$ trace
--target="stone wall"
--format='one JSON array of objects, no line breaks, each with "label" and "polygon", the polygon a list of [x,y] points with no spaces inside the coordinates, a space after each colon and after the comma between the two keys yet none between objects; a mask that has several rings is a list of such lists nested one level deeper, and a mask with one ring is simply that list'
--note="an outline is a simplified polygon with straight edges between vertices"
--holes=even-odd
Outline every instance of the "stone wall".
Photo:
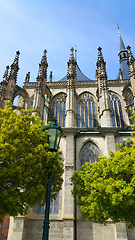
[{"label": "stone wall", "polygon": [[82,220],[78,220],[77,223],[77,240],[116,240],[115,237],[114,224],[111,222],[106,226],[95,223],[90,222]]},{"label": "stone wall", "polygon": [[[24,228],[23,233],[22,240],[40,240],[42,239],[43,229],[43,220],[25,219],[24,224]],[[49,234],[50,238],[48,239],[52,240],[54,239],[56,240],[63,239],[63,221],[51,221],[50,224]]]},{"label": "stone wall", "polygon": [[[67,220],[62,220],[56,221],[50,221],[49,238],[49,240],[60,240],[60,239],[64,240],[73,239],[73,221]],[[43,229],[43,220],[25,219],[24,222],[24,227],[22,236],[22,240],[40,240],[42,239]]]}]

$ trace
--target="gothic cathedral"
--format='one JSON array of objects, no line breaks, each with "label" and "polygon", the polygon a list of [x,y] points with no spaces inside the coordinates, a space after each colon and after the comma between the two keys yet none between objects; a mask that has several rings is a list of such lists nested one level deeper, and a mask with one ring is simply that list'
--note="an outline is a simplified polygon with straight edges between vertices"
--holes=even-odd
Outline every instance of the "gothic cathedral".
[{"label": "gothic cathedral", "polygon": [[[130,127],[131,122],[130,117],[132,113],[132,107],[135,103],[135,60],[129,46],[126,48],[119,32],[120,45],[119,58],[119,70],[116,79],[112,80],[107,80],[106,66],[101,47],[98,48],[98,52],[96,76],[96,80],[91,80],[82,73],[77,62],[73,48],[70,49],[70,53],[69,60],[67,64],[68,68],[66,76],[59,81],[52,81],[52,72],[50,72],[49,81],[47,81],[47,52],[45,49],[39,66],[38,75],[35,82],[30,82],[30,72],[27,72],[23,87],[17,86],[17,75],[19,68],[19,51],[17,52],[14,60],[11,66],[7,66],[2,80],[0,84],[0,108],[4,109],[6,100],[10,100],[13,104],[13,108],[18,110],[22,108],[27,109],[32,108],[33,110],[36,108],[45,125],[54,114],[57,120],[57,124],[61,126],[63,130],[63,134],[60,146],[65,160],[65,171],[63,176],[64,180],[62,188],[55,201],[51,202],[50,213],[50,240],[109,240],[131,240],[135,239],[135,229],[128,229],[126,223],[122,222],[115,224],[109,218],[107,226],[102,226],[96,223],[88,222],[84,219],[80,217],[79,209],[74,206],[74,200],[71,193],[72,188],[70,180],[73,173],[74,169],[78,170],[86,162],[92,163],[99,160],[98,156],[107,155],[110,150],[115,152],[115,143],[123,143],[128,139],[132,140]],[[37,204],[34,209],[31,209],[29,214],[25,216],[10,217],[8,235],[5,239],[12,240],[42,240],[44,212],[44,207]],[[18,95],[18,102],[14,106],[14,100]]]}]

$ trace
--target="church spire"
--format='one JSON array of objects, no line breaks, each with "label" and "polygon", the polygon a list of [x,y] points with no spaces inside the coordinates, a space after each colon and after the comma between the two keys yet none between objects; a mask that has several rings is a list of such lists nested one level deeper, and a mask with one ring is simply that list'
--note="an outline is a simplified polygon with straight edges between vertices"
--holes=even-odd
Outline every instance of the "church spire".
[{"label": "church spire", "polygon": [[125,46],[120,33],[119,27],[117,27],[120,40],[120,51],[125,50],[126,50],[125,47]]},{"label": "church spire", "polygon": [[120,69],[119,71],[116,79],[121,79],[119,80],[125,79],[129,79],[129,74],[127,62],[128,57],[127,55],[127,51],[126,49],[120,33],[119,27],[117,27],[119,36],[120,44],[120,50],[118,55],[119,57],[120,66],[119,69]]}]

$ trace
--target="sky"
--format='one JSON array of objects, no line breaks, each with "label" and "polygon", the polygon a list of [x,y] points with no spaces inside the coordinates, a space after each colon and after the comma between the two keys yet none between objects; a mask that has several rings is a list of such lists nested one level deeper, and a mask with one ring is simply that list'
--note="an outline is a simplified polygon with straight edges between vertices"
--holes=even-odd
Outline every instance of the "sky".
[{"label": "sky", "polygon": [[77,62],[82,72],[89,78],[93,80],[95,79],[96,64],[98,53],[97,48],[102,46],[102,51],[106,65],[108,79],[116,79],[119,69],[119,60],[118,56],[119,50],[119,37],[117,29],[117,24],[119,24],[120,32],[126,48],[129,44],[135,57],[135,33],[134,29],[135,23],[135,0],[126,1],[128,0],[37,0],[0,0],[0,70],[1,82],[6,66],[11,65],[14,59],[16,51],[20,50],[19,63],[20,70],[19,68],[17,84],[22,86],[27,72],[30,72],[30,81],[34,82],[36,79],[38,71],[38,67],[42,57],[44,49],[47,49],[48,73],[48,82],[50,70],[53,74],[53,81],[58,81],[66,75],[67,71],[67,63],[69,59],[70,49],[72,47],[77,49]]}]

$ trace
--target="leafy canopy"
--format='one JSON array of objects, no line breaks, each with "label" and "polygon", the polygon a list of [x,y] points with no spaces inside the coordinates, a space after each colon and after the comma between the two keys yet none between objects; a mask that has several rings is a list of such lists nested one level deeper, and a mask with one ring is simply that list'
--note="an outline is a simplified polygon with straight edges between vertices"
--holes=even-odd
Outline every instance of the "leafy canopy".
[{"label": "leafy canopy", "polygon": [[[74,197],[76,197],[77,204],[80,208],[80,212],[82,217],[86,217],[87,220],[102,224],[106,224],[106,222],[110,217],[114,223],[121,221],[125,221],[129,223],[129,227],[135,226],[135,143],[131,143],[128,139],[124,146],[117,144],[118,149],[115,154],[111,152],[109,157],[100,157],[100,162],[96,162],[92,164],[86,163],[80,168],[79,172],[75,171],[71,179],[71,180],[74,185],[73,191],[72,193]],[[135,128],[135,124],[131,126]],[[131,133],[134,135],[135,131]]]},{"label": "leafy canopy", "polygon": [[47,141],[48,131],[42,131],[43,129],[42,122],[39,117],[32,114],[32,110],[21,110],[21,113],[17,114],[11,107],[10,101],[8,101],[5,110],[0,109],[0,215],[9,214],[7,215],[13,216],[26,214],[29,208],[34,206],[38,203],[45,200],[46,198],[46,191],[48,179],[48,173],[52,170],[52,174],[51,197],[55,199],[61,187],[63,181],[62,177],[63,171],[63,160],[61,156],[61,152],[53,153],[48,150],[48,146]]}]

